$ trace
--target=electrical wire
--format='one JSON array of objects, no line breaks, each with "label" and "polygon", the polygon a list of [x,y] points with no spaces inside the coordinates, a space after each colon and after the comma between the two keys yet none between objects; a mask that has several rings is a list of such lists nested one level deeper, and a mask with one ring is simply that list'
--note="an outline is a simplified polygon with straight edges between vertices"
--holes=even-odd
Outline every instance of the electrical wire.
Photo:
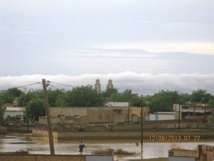
[{"label": "electrical wire", "polygon": [[68,86],[74,88],[74,86],[66,84],[59,83],[50,81],[50,83],[52,83],[64,86]]},{"label": "electrical wire", "polygon": [[55,89],[58,89],[56,87],[50,84],[48,85],[52,87]]},{"label": "electrical wire", "polygon": [[20,86],[16,87],[12,87],[15,88],[25,87],[37,84],[42,84],[39,82],[35,82],[37,83],[33,83]]}]

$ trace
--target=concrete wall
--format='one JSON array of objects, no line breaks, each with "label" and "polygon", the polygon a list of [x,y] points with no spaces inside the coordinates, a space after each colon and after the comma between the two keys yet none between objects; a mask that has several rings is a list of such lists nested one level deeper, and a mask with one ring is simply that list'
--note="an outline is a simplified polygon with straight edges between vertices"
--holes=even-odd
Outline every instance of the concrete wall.
[{"label": "concrete wall", "polygon": [[12,154],[9,155],[3,154],[0,155],[0,160],[3,161],[113,161],[113,157],[110,155],[103,156],[95,155],[57,155],[53,156],[49,155],[30,155]]},{"label": "concrete wall", "polygon": [[196,161],[196,159],[195,158],[185,157],[169,157],[168,161]]},{"label": "concrete wall", "polygon": [[108,107],[102,107],[98,108],[88,108],[87,114],[88,112],[88,118],[90,123],[104,123],[109,122],[109,123],[114,121],[113,118],[112,109]]},{"label": "concrete wall", "polygon": [[53,156],[49,155],[27,155],[13,154],[7,155],[1,154],[0,156],[0,160],[3,161],[72,161],[70,160],[75,161],[86,161],[86,156],[82,155],[57,155]]},{"label": "concrete wall", "polygon": [[[78,118],[76,121],[76,118],[73,118],[73,121],[65,119],[65,123],[72,123],[76,124],[81,123],[79,124],[98,123],[111,123],[116,122],[114,123],[121,122],[126,122],[130,119],[131,121],[132,111],[130,108],[126,107],[86,107],[70,107],[66,108],[52,107],[51,109],[50,107],[50,112],[52,119],[51,121],[53,124],[61,122],[59,121],[59,116],[64,116],[62,117],[78,115],[81,116],[87,116],[87,120],[86,118]],[[47,124],[47,122],[46,117],[40,117],[39,122],[41,124]],[[139,109],[138,107],[138,112],[134,111],[139,114]]]},{"label": "concrete wall", "polygon": [[149,117],[150,121],[152,121],[157,120],[155,121],[160,120],[175,120],[176,119],[175,114],[170,114],[172,115],[168,114],[150,114]]},{"label": "concrete wall", "polygon": [[86,161],[113,161],[113,157],[111,156],[86,156]]},{"label": "concrete wall", "polygon": [[[131,115],[135,115],[134,114],[138,116],[139,118],[141,115],[141,107],[130,107],[131,111]],[[145,117],[149,115],[149,108],[147,107],[143,107],[143,117]]]},{"label": "concrete wall", "polygon": [[58,117],[59,115],[70,116],[79,115],[83,116],[87,115],[87,108],[79,107],[51,107],[50,109],[50,113],[51,117]]}]

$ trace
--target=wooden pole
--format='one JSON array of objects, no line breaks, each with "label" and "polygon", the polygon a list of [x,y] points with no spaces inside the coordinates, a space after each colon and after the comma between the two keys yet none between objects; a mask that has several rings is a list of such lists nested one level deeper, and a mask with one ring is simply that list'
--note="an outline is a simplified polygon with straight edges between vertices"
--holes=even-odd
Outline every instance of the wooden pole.
[{"label": "wooden pole", "polygon": [[142,102],[143,104],[143,99],[141,94],[141,161],[143,158],[143,105]]},{"label": "wooden pole", "polygon": [[49,137],[50,153],[51,155],[55,155],[54,148],[53,136],[52,131],[51,122],[49,109],[48,96],[47,91],[47,87],[46,80],[44,79],[42,79],[43,88],[44,92],[45,108],[47,117],[47,121],[48,133]]}]

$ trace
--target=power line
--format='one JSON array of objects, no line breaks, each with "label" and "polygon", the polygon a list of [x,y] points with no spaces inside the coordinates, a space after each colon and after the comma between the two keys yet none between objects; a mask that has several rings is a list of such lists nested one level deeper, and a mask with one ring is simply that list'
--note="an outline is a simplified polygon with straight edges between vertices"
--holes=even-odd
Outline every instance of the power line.
[{"label": "power line", "polygon": [[75,87],[67,84],[66,84],[54,82],[50,81],[50,83],[54,83],[59,85],[66,86],[74,88]]},{"label": "power line", "polygon": [[16,87],[12,87],[15,88],[25,87],[37,84],[42,84],[39,82],[35,82],[37,83],[33,83],[20,86]]},{"label": "power line", "polygon": [[58,89],[56,87],[50,84],[49,85],[55,89]]}]

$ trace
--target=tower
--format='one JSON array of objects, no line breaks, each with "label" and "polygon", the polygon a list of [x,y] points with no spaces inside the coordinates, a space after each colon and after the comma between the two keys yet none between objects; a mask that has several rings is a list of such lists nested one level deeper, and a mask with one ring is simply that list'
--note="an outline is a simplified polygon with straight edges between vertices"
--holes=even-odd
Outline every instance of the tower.
[{"label": "tower", "polygon": [[100,80],[98,79],[96,79],[96,82],[94,86],[95,90],[97,93],[101,93],[101,87]]},{"label": "tower", "polygon": [[110,79],[108,80],[107,89],[112,89],[113,87],[112,80]]}]

